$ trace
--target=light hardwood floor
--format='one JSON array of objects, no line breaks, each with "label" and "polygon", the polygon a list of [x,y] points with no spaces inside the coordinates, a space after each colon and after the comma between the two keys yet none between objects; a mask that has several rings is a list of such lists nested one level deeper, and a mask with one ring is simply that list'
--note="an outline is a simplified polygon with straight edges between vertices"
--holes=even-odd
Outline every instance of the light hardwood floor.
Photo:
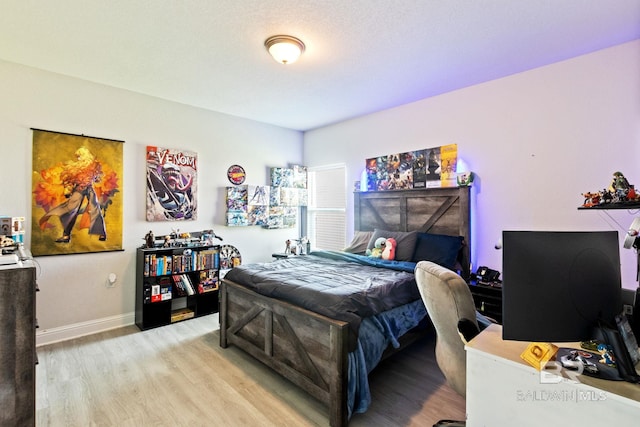
[{"label": "light hardwood floor", "polygon": [[[142,332],[135,325],[38,348],[39,364],[36,371],[36,406],[38,427],[111,426],[328,426],[326,407],[235,347],[219,348],[218,318],[216,314]],[[366,414],[355,414],[349,424],[354,427],[430,426],[440,419],[465,419],[465,401],[446,385],[434,359],[434,337],[429,337],[384,361],[369,375],[373,402]]]}]

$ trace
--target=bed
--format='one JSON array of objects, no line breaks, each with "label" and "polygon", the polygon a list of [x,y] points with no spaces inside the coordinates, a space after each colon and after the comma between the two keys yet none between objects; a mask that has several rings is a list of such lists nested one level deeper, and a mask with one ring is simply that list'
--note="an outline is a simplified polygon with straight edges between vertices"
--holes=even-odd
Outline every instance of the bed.
[{"label": "bed", "polygon": [[[403,348],[420,336],[420,327],[426,314],[413,280],[413,269],[419,257],[437,256],[432,245],[444,238],[449,242],[458,238],[454,261],[449,249],[448,259],[464,278],[470,275],[470,189],[466,187],[376,192],[354,192],[354,214],[356,237],[346,252],[315,251],[308,255],[268,263],[245,265],[230,271],[222,281],[220,292],[220,346],[234,345],[268,366],[328,406],[330,426],[346,426],[353,412],[363,412],[359,400],[363,399],[366,410],[367,375],[381,359]],[[375,236],[382,235],[399,238],[396,261],[377,261],[364,255],[363,248],[371,246]],[[429,239],[429,249],[418,251],[425,239]],[[412,236],[416,237],[410,252],[406,252]]]}]

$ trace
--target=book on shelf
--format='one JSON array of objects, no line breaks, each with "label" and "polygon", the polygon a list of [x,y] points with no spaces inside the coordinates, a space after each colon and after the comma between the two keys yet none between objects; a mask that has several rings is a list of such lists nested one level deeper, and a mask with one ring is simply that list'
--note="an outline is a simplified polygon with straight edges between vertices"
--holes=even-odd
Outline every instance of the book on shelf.
[{"label": "book on shelf", "polygon": [[164,278],[153,284],[149,284],[145,285],[143,290],[144,294],[143,297],[144,297],[143,301],[145,304],[149,303],[153,303],[170,300],[172,299],[172,284],[168,278]]},{"label": "book on shelf", "polygon": [[176,291],[180,297],[184,296],[193,295],[195,294],[195,290],[188,275],[186,274],[173,274],[172,277],[176,290]]},{"label": "book on shelf", "polygon": [[196,269],[198,270],[211,269],[218,268],[219,264],[219,248],[209,248],[211,249],[206,249],[199,252],[196,261]]},{"label": "book on shelf", "polygon": [[193,295],[195,294],[195,290],[191,281],[190,277],[186,274],[182,274],[181,277],[188,295]]},{"label": "book on shelf", "polygon": [[220,259],[219,248],[215,247],[205,249],[185,251],[186,253],[161,254],[153,253],[144,255],[144,266],[143,271],[145,277],[177,274],[207,269],[218,269],[220,265]]},{"label": "book on shelf", "polygon": [[218,280],[217,270],[213,269],[209,269],[205,270],[201,270],[199,276],[198,293],[204,293],[217,290],[219,285]]},{"label": "book on shelf", "polygon": [[188,308],[183,308],[173,311],[171,314],[171,322],[175,322],[188,319],[193,318],[195,314],[194,311]]},{"label": "book on shelf", "polygon": [[150,274],[150,261],[151,257],[149,254],[145,254],[144,257],[144,274],[143,272],[144,277],[148,277]]},{"label": "book on shelf", "polygon": [[164,267],[163,274],[170,274],[173,272],[173,268],[172,264],[173,260],[172,256],[169,255],[165,257]]},{"label": "book on shelf", "polygon": [[172,285],[170,279],[167,277],[163,278],[161,278],[159,282],[160,288],[160,296],[161,296],[160,300],[163,301],[171,300],[172,298]]}]

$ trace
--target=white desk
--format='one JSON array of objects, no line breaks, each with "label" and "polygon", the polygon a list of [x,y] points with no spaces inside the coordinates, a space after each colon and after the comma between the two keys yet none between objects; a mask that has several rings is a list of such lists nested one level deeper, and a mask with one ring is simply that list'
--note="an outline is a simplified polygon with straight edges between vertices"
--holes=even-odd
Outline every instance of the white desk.
[{"label": "white desk", "polygon": [[[640,385],[621,381],[608,381],[585,376],[576,377],[580,382],[570,380],[562,373],[563,377],[548,372],[540,373],[519,357],[529,343],[502,340],[502,328],[498,325],[492,325],[467,344],[467,383],[466,392],[467,426],[473,427],[532,426],[579,426],[583,427],[622,426],[640,426]],[[573,347],[577,346],[563,343],[561,347]]]}]

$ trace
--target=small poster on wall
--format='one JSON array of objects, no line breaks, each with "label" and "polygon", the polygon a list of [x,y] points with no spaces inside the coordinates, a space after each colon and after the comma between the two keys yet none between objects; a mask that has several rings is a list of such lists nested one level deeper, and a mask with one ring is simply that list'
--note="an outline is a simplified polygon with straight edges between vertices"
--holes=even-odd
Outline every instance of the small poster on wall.
[{"label": "small poster on wall", "polygon": [[250,225],[263,226],[267,224],[268,214],[270,187],[266,186],[254,186],[248,185],[248,221]]},{"label": "small poster on wall", "polygon": [[440,179],[442,187],[453,187],[457,186],[457,144],[451,144],[440,147],[441,163],[441,168]]},{"label": "small poster on wall", "polygon": [[227,226],[249,226],[248,205],[248,185],[237,185],[239,186],[228,187],[226,188],[227,192],[226,198],[227,206]]},{"label": "small poster on wall", "polygon": [[190,151],[164,148],[153,146],[147,146],[146,166],[147,170],[147,183],[146,216],[147,221],[174,221],[197,220],[197,154]]}]

